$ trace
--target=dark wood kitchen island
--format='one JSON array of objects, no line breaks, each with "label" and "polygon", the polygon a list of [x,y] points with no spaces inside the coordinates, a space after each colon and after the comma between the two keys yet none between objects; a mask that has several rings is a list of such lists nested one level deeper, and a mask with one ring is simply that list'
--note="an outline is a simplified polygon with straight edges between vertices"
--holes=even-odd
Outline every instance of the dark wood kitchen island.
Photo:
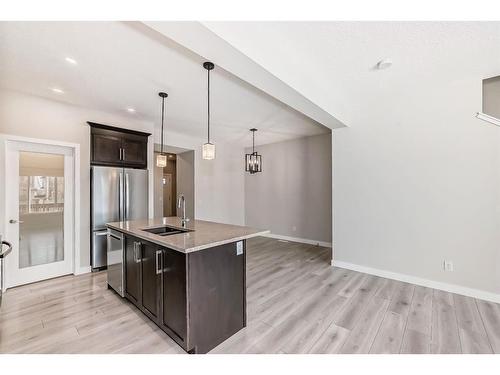
[{"label": "dark wood kitchen island", "polygon": [[247,227],[196,220],[185,223],[178,217],[109,223],[107,228],[123,233],[123,272],[124,296],[189,353],[206,353],[246,326],[246,239],[268,233]]}]

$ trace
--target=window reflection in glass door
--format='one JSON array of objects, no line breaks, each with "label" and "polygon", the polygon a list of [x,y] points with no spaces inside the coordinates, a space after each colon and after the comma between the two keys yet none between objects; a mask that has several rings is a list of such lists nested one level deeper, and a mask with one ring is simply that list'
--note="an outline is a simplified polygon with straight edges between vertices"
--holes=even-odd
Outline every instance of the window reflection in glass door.
[{"label": "window reflection in glass door", "polygon": [[60,261],[64,260],[64,218],[63,214],[64,206],[64,156],[60,155],[28,152],[20,152],[19,161],[19,216],[20,220],[19,235],[19,267],[23,268]]}]

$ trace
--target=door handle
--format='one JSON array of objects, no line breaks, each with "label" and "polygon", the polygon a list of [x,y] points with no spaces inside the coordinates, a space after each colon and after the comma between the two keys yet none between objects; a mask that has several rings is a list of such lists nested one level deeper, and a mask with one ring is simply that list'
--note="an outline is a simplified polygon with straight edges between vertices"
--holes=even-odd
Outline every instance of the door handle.
[{"label": "door handle", "polygon": [[118,208],[119,220],[121,221],[125,220],[124,215],[124,207],[123,203],[124,201],[123,194],[124,196],[123,187],[123,173],[121,172],[119,173],[118,186],[118,198],[119,202]]},{"label": "door handle", "polygon": [[9,223],[13,224],[17,223],[21,224],[25,222],[23,221],[12,219],[11,220],[10,218]]},{"label": "door handle", "polygon": [[141,243],[139,242],[134,242],[134,259],[136,263],[140,263],[141,261],[142,254],[141,253]]},{"label": "door handle", "polygon": [[156,273],[157,275],[162,273],[161,260],[161,250],[157,250],[156,253]]},{"label": "door handle", "polygon": [[124,212],[124,216],[125,220],[128,220],[129,218],[129,208],[130,202],[129,183],[129,174],[127,173],[125,173],[125,197]]}]

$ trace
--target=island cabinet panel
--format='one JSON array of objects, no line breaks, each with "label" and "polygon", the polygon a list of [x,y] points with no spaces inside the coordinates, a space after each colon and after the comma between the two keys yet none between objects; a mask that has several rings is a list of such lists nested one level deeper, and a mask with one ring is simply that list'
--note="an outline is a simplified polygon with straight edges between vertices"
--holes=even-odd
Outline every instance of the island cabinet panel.
[{"label": "island cabinet panel", "polygon": [[139,246],[140,240],[131,236],[125,236],[125,295],[130,301],[137,305],[140,303],[141,296],[140,294],[141,290],[140,279],[140,248]]},{"label": "island cabinet panel", "polygon": [[141,306],[145,313],[151,319],[156,322],[159,322],[161,317],[160,305],[161,281],[161,253],[162,251],[158,245],[155,245],[148,242],[141,242],[141,260],[140,264],[141,270],[141,275],[140,279],[141,285]]},{"label": "island cabinet panel", "polygon": [[246,261],[245,240],[188,253],[184,253],[145,241],[125,234],[125,296],[185,350],[190,353],[206,353],[241,329],[246,326],[246,288],[245,269]]},{"label": "island cabinet panel", "polygon": [[188,254],[189,286],[189,341],[194,347],[194,353],[206,353],[246,326],[246,279],[245,268],[246,260],[245,241],[240,241],[240,250],[236,242],[214,247]]},{"label": "island cabinet panel", "polygon": [[172,331],[184,344],[186,340],[187,326],[187,310],[186,255],[177,251],[169,249],[163,249],[163,264],[162,299],[163,309],[162,324],[165,329]]}]

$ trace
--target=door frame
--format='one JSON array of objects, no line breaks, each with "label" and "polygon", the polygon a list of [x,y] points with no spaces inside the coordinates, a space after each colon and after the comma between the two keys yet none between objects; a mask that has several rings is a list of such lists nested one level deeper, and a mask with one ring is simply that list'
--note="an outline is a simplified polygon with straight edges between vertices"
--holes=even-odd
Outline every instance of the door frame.
[{"label": "door frame", "polygon": [[[167,179],[167,175],[168,176],[170,184],[170,199],[171,199],[169,208],[170,214],[169,216],[176,216],[176,212],[172,212],[173,203],[177,198],[175,193],[174,195],[173,186],[173,178],[172,173],[163,173],[162,179],[163,178]],[[163,186],[163,217],[167,216],[165,211],[165,188],[166,182]]]},{"label": "door frame", "polygon": [[[71,247],[72,265],[71,270],[74,275],[88,272],[89,266],[81,268],[80,255],[80,199],[81,195],[80,190],[80,145],[76,143],[63,142],[54,140],[34,138],[5,134],[0,134],[0,154],[3,158],[3,162],[0,166],[0,175],[5,182],[7,170],[7,153],[8,145],[18,142],[38,145],[55,146],[64,147],[72,150],[73,158],[73,181],[69,182],[73,184],[72,198],[73,202],[72,229],[72,240]],[[3,233],[7,232],[8,219],[7,217],[8,209],[7,211],[8,199],[4,183],[0,188],[0,193],[2,204],[0,211],[2,214],[0,218],[0,227]]]}]

